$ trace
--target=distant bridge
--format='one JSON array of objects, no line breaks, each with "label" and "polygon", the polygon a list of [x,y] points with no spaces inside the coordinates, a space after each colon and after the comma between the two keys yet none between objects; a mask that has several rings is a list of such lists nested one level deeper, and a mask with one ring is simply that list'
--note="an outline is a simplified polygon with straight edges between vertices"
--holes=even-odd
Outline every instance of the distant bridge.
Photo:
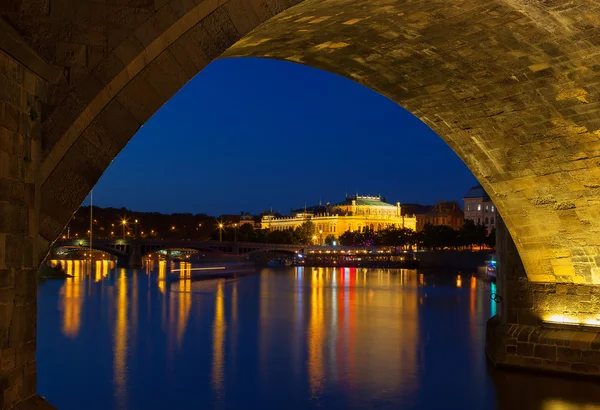
[{"label": "distant bridge", "polygon": [[[138,254],[142,257],[149,254],[161,251],[174,250],[189,250],[201,252],[235,254],[240,255],[261,252],[276,251],[294,253],[301,251],[306,245],[271,244],[267,243],[241,242],[225,241],[210,241],[176,240],[144,239],[134,240],[112,239],[92,239],[92,249],[110,254],[119,258]],[[89,249],[90,245],[89,239],[63,239],[55,242],[52,248]]]}]

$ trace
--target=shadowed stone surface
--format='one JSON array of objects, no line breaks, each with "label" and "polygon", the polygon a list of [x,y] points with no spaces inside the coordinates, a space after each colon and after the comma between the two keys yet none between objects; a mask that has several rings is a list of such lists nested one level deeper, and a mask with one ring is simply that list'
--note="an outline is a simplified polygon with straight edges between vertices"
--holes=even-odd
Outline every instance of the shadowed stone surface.
[{"label": "shadowed stone surface", "polygon": [[38,219],[40,199],[38,173],[40,161],[40,124],[39,113],[42,105],[40,99],[45,97],[47,89],[45,81],[0,50],[0,408],[11,408],[19,402],[35,394],[36,384],[35,352],[36,346],[37,267],[41,261],[39,255],[46,251],[46,244],[37,243],[39,223]]},{"label": "shadowed stone surface", "polygon": [[35,389],[35,268],[108,165],[146,120],[209,62],[222,55],[229,57],[254,56],[287,60],[327,70],[357,81],[399,103],[431,127],[465,162],[494,200],[515,243],[505,231],[498,289],[503,299],[497,320],[489,323],[488,355],[499,357],[519,357],[528,367],[555,361],[562,371],[594,373],[596,337],[589,341],[543,333],[542,342],[530,342],[542,320],[594,322],[600,320],[600,193],[600,2],[596,0],[403,0],[104,0],[12,0],[0,3],[0,43],[0,177],[0,295],[0,389],[4,408],[32,396]]}]

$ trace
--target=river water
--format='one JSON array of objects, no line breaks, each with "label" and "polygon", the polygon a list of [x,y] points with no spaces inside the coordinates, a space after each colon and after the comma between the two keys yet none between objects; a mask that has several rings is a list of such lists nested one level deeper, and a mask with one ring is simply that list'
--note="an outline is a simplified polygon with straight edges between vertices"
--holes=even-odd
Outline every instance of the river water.
[{"label": "river water", "polygon": [[562,379],[493,369],[487,362],[484,349],[486,320],[495,313],[496,306],[489,297],[494,285],[466,273],[388,269],[368,269],[270,268],[242,278],[199,281],[186,280],[167,284],[161,279],[167,266],[163,263],[140,271],[119,269],[107,262],[97,262],[92,269],[85,262],[71,262],[68,267],[76,276],[66,280],[50,280],[39,283],[38,310],[38,391],[60,409],[289,409],[487,409],[600,410],[600,385],[590,381]]}]

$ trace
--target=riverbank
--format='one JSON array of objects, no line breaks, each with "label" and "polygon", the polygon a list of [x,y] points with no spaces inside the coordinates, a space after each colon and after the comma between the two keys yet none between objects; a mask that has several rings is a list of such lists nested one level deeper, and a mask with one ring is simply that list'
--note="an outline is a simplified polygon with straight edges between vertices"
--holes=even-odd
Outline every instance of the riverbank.
[{"label": "riverbank", "polygon": [[415,254],[419,262],[419,268],[425,269],[436,268],[460,269],[465,270],[472,270],[476,271],[479,267],[484,265],[490,258],[493,252],[489,251],[420,251]]}]

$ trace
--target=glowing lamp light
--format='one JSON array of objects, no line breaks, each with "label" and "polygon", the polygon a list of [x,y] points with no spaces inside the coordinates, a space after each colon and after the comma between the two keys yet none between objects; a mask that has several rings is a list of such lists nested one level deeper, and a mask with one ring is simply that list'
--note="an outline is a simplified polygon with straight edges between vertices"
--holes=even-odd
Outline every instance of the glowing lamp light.
[{"label": "glowing lamp light", "polygon": [[338,244],[336,243],[338,242],[334,241],[332,242],[333,246],[336,246]]},{"label": "glowing lamp light", "polygon": [[549,324],[562,325],[579,326],[583,326],[600,327],[600,317],[582,317],[578,318],[570,316],[556,314],[548,317],[542,320],[543,323]]}]

